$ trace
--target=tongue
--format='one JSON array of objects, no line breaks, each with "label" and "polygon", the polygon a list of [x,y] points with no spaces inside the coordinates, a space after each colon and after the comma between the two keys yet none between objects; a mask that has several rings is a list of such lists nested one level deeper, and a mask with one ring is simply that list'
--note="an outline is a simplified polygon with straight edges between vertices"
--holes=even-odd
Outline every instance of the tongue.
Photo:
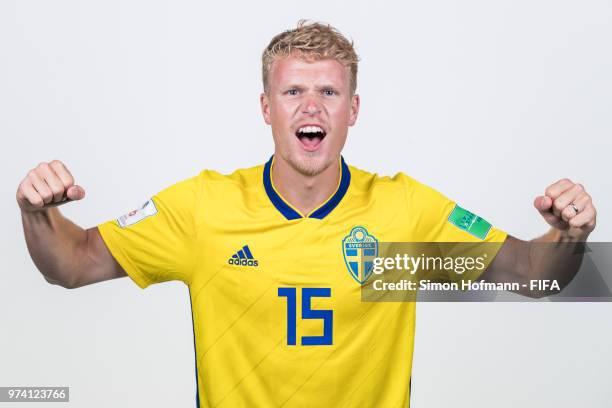
[{"label": "tongue", "polygon": [[303,146],[307,149],[313,149],[321,142],[322,138],[318,136],[313,137],[309,137],[301,136],[303,137],[299,137],[299,139]]}]

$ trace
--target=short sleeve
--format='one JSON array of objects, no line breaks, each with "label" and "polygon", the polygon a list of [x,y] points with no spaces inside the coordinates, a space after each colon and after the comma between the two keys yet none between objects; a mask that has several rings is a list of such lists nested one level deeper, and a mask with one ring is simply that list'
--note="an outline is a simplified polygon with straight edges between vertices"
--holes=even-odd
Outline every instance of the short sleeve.
[{"label": "short sleeve", "polygon": [[474,257],[483,256],[485,268],[476,269],[460,274],[452,274],[445,276],[431,276],[432,280],[448,280],[452,281],[471,280],[476,280],[494,259],[507,237],[507,233],[495,227],[488,221],[476,214],[462,207],[457,203],[435,190],[407,176],[404,176],[405,186],[410,214],[413,219],[413,232],[419,242],[426,242],[449,243],[440,246],[443,256],[448,256],[457,259],[461,257]]},{"label": "short sleeve", "polygon": [[178,183],[158,193],[140,207],[114,220],[98,225],[99,232],[112,255],[136,284],[143,288],[155,283],[173,280],[178,280],[189,283],[196,261],[196,230],[197,211],[200,192],[200,178],[197,176]]}]

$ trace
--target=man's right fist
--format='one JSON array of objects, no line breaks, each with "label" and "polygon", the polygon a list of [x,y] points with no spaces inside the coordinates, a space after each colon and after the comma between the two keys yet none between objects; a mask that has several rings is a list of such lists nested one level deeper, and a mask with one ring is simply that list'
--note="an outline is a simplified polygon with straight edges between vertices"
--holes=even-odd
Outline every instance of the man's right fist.
[{"label": "man's right fist", "polygon": [[62,204],[69,201],[82,199],[86,195],[83,188],[74,184],[74,178],[64,164],[58,160],[54,160],[50,162],[43,162],[29,172],[19,185],[16,196],[19,205],[22,211],[35,211]]}]

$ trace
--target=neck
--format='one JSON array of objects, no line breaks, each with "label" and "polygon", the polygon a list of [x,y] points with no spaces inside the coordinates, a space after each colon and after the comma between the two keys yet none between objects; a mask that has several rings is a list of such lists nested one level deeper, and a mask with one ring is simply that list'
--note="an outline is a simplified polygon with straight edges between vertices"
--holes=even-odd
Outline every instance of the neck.
[{"label": "neck", "polygon": [[340,170],[339,161],[331,165],[322,172],[314,176],[304,175],[293,168],[289,163],[282,159],[280,155],[275,155],[271,175],[274,186],[278,193],[292,206],[300,212],[304,217],[317,208],[333,194],[337,189],[340,177]]}]

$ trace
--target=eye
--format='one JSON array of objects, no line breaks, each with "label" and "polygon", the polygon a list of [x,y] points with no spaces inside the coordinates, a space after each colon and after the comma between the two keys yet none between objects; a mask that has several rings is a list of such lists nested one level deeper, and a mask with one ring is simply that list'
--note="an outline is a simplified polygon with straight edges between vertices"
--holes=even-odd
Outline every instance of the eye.
[{"label": "eye", "polygon": [[336,95],[336,92],[332,89],[325,89],[323,92],[324,95],[327,96],[332,96]]},{"label": "eye", "polygon": [[296,96],[298,94],[298,90],[294,88],[289,90],[288,89],[287,94],[288,94],[292,96]]}]

